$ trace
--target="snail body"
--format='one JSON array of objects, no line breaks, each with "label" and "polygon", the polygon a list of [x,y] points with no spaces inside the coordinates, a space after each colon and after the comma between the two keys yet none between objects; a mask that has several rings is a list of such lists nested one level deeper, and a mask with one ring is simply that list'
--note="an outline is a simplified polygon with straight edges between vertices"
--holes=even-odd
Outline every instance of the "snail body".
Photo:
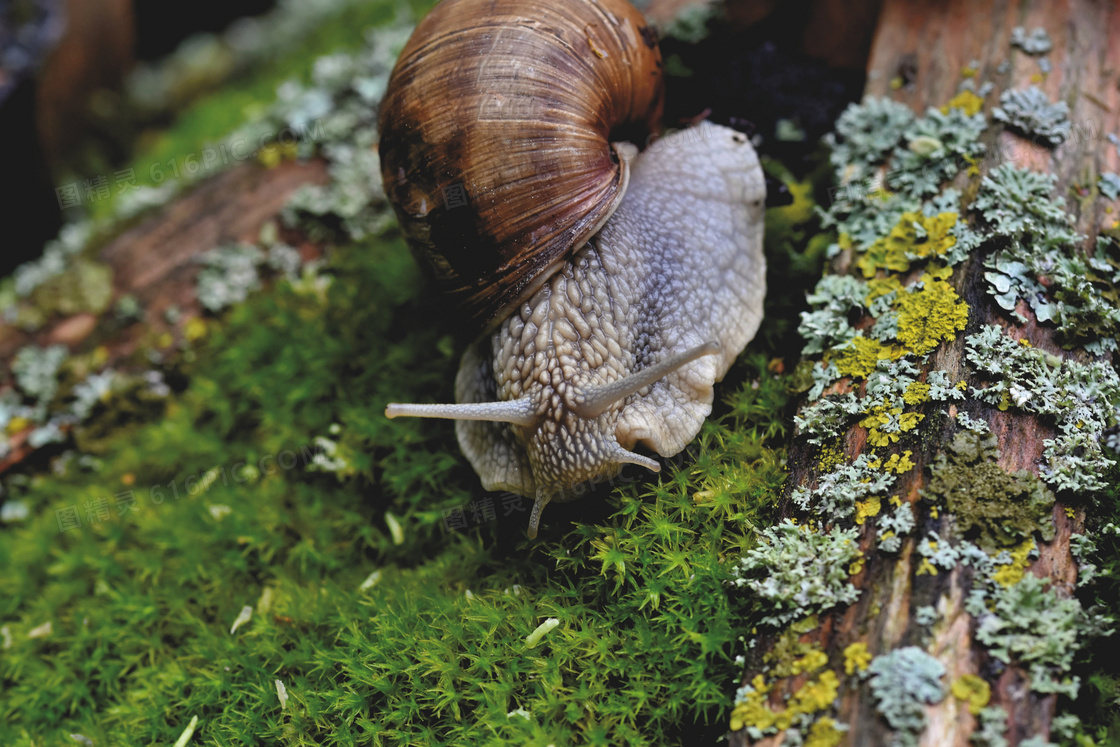
[{"label": "snail body", "polygon": [[[518,299],[463,355],[455,384],[456,405],[389,404],[385,415],[455,418],[458,443],[488,490],[506,490],[535,499],[528,535],[535,537],[544,505],[578,497],[576,486],[612,477],[628,462],[659,470],[658,461],[632,450],[639,444],[664,457],[675,455],[693,439],[711,410],[714,386],[758,329],[765,290],[765,261],[761,250],[766,183],[756,154],[744,134],[706,123],[635,155],[634,146],[601,144],[616,153],[621,197],[608,195],[609,209],[594,221],[594,232],[567,248],[508,297]],[[402,165],[392,181],[386,176],[387,194],[416,181]],[[418,219],[404,231],[409,238],[434,236]],[[412,248],[423,256],[439,250],[435,243],[422,241]],[[560,5],[596,5],[600,3],[565,0]],[[504,285],[509,275],[496,272],[494,282]],[[494,158],[519,158],[519,151]]]}]

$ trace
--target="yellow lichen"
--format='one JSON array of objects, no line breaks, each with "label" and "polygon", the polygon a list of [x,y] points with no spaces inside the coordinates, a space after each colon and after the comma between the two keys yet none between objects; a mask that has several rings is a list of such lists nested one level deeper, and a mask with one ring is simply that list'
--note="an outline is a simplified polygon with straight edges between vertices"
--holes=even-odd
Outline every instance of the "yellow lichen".
[{"label": "yellow lichen", "polygon": [[836,721],[830,717],[823,717],[811,726],[803,747],[837,747],[843,739],[844,731],[838,728]]},{"label": "yellow lichen", "polygon": [[967,177],[980,176],[980,159],[976,156],[965,154],[962,159],[970,165],[966,173]]},{"label": "yellow lichen", "polygon": [[202,338],[207,334],[208,328],[205,320],[197,317],[189,319],[184,327],[184,335],[189,342],[194,342]]},{"label": "yellow lichen", "polygon": [[827,669],[816,678],[809,681],[791,696],[788,711],[795,715],[810,714],[830,707],[838,695],[839,681],[836,673]]},{"label": "yellow lichen", "polygon": [[951,108],[958,108],[970,117],[980,112],[983,106],[983,98],[971,91],[967,90],[963,90],[952,98],[947,104],[941,107],[941,111],[947,114]]},{"label": "yellow lichen", "polygon": [[1010,564],[1002,565],[993,573],[992,580],[1004,587],[1009,587],[1021,581],[1031,561],[1030,556],[1035,549],[1036,545],[1033,538],[1028,538],[1020,544],[1009,550],[1012,560]]},{"label": "yellow lichen", "polygon": [[865,557],[861,554],[856,560],[849,565],[848,571],[850,576],[855,576],[863,570],[865,562]]},{"label": "yellow lichen", "polygon": [[951,286],[944,281],[931,279],[923,284],[922,289],[904,294],[897,301],[899,310],[897,339],[913,354],[923,355],[932,351],[942,342],[954,339],[957,332],[965,328],[968,318],[968,307],[959,297]]},{"label": "yellow lichen", "polygon": [[857,263],[865,278],[873,278],[880,269],[905,272],[910,269],[911,257],[923,259],[943,255],[956,244],[956,237],[949,232],[958,220],[958,213],[947,212],[928,217],[919,212],[905,212],[887,236],[878,239],[870,246]]},{"label": "yellow lichen", "polygon": [[919,382],[914,382],[909,384],[903,394],[903,401],[909,405],[917,405],[929,401],[929,397],[930,385]]},{"label": "yellow lichen", "polygon": [[931,263],[927,269],[920,277],[921,282],[926,283],[932,280],[948,280],[952,275],[952,269],[950,266],[938,263]]},{"label": "yellow lichen", "polygon": [[924,415],[917,413],[902,413],[899,417],[899,429],[904,432],[912,430],[917,427],[918,423],[924,419]]},{"label": "yellow lichen", "polygon": [[958,699],[969,703],[969,712],[974,715],[978,715],[983,708],[989,704],[991,693],[991,689],[989,683],[979,676],[972,674],[965,674],[951,684],[951,693]]},{"label": "yellow lichen", "polygon": [[[858,424],[868,429],[868,442],[875,447],[885,447],[899,440],[899,432],[912,431],[925,416],[918,413],[903,413],[900,408],[887,409],[881,406],[872,409]],[[880,426],[890,424],[893,416],[898,416],[898,432],[880,430]]]},{"label": "yellow lichen", "polygon": [[730,720],[730,727],[732,731],[737,731],[747,726],[753,726],[760,729],[766,729],[773,725],[776,715],[769,707],[766,701],[769,688],[765,683],[763,675],[758,673],[752,680],[751,684],[753,691],[747,694],[744,701],[735,706],[732,712]]},{"label": "yellow lichen", "polygon": [[857,671],[861,672],[866,670],[872,659],[866,643],[862,642],[857,642],[851,644],[845,648],[843,652],[845,673],[850,676]]},{"label": "yellow lichen", "polygon": [[772,727],[781,730],[789,728],[799,716],[811,715],[830,707],[838,695],[839,683],[837,675],[828,669],[817,677],[811,679],[791,695],[786,708],[775,710],[770,707],[767,696],[771,686],[766,684],[763,675],[759,674],[750,682],[753,690],[745,696],[745,700],[734,707],[731,715],[730,727],[733,732],[746,727],[754,727],[763,731]]},{"label": "yellow lichen", "polygon": [[863,525],[868,518],[876,517],[881,512],[881,498],[877,496],[872,496],[864,500],[857,500],[855,503],[856,512],[855,521],[857,525]]},{"label": "yellow lichen", "polygon": [[792,663],[791,670],[792,674],[796,675],[817,670],[827,665],[828,661],[828,657],[823,651],[814,648],[801,657],[797,659]]},{"label": "yellow lichen", "polygon": [[869,292],[865,299],[865,303],[869,304],[877,298],[884,296],[896,291],[901,291],[903,287],[897,276],[892,276],[877,278],[873,278],[868,281]]},{"label": "yellow lichen", "polygon": [[877,362],[881,360],[894,360],[902,356],[906,352],[897,346],[887,346],[878,341],[862,337],[855,337],[843,348],[835,351],[835,361],[838,369],[842,375],[854,378],[865,378],[876,370]]},{"label": "yellow lichen", "polygon": [[916,575],[929,575],[934,576],[938,575],[938,569],[932,564],[928,558],[923,558],[916,571]]},{"label": "yellow lichen", "polygon": [[884,470],[888,472],[893,472],[900,475],[913,469],[916,465],[911,459],[912,451],[908,450],[900,454],[895,454],[890,457],[884,466]]},{"label": "yellow lichen", "polygon": [[818,465],[821,474],[825,474],[832,471],[837,467],[847,462],[847,458],[842,449],[832,446],[823,446],[820,451]]}]

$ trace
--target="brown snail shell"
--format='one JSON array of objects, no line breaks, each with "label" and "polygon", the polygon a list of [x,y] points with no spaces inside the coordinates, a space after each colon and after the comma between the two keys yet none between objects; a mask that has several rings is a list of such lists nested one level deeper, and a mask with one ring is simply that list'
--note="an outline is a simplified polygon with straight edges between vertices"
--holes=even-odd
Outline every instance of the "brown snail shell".
[{"label": "brown snail shell", "polygon": [[622,198],[628,177],[628,161],[614,152],[612,141],[641,141],[658,126],[663,102],[662,65],[654,34],[638,11],[625,0],[444,0],[418,25],[399,57],[380,110],[380,156],[385,192],[393,204],[410,247],[446,294],[480,327],[491,328],[528,297],[606,222]]}]

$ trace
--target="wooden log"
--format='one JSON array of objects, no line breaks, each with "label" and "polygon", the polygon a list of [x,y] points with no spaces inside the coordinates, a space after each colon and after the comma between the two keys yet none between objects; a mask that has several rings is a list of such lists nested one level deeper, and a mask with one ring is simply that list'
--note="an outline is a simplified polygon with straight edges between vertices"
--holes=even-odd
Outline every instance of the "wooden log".
[{"label": "wooden log", "polygon": [[[1097,178],[1103,172],[1120,170],[1120,153],[1105,137],[1120,130],[1120,6],[1086,0],[1043,2],[996,0],[885,0],[868,63],[867,95],[891,98],[918,112],[945,105],[959,90],[963,75],[995,84],[983,108],[989,116],[1002,91],[1037,85],[1053,100],[1069,104],[1073,135],[1054,149],[993,124],[986,132],[987,156],[971,175],[961,172],[953,185],[974,196],[981,177],[1002,162],[1057,176],[1056,196],[1063,196],[1090,253],[1101,228],[1115,225],[1106,200],[1096,199]],[[912,460],[917,464],[889,490],[914,507],[917,524],[897,554],[878,552],[870,522],[862,528],[860,540],[866,563],[851,580],[861,591],[858,603],[820,615],[819,624],[799,638],[822,649],[841,682],[832,717],[849,727],[838,743],[863,746],[893,743],[894,737],[864,679],[844,673],[844,648],[862,642],[873,657],[903,646],[917,646],[935,657],[947,670],[941,681],[945,689],[964,675],[976,675],[990,681],[991,703],[1007,710],[1007,743],[1014,745],[1034,736],[1049,738],[1058,696],[1031,690],[1031,675],[1020,665],[1001,666],[976,638],[977,621],[964,607],[976,573],[962,564],[936,575],[919,572],[923,558],[915,551],[929,530],[951,531],[954,517],[933,515],[918,501],[931,478],[929,467],[960,429],[952,418],[927,417],[919,427]],[[986,289],[984,257],[995,249],[990,241],[954,269],[951,284],[970,307],[968,334],[990,323],[1034,347],[1068,359],[1088,361],[1084,352],[1064,350],[1052,324],[1039,323],[1024,301],[1015,309],[1028,319],[1021,325],[995,304]],[[975,411],[987,421],[1000,446],[999,466],[1008,473],[1023,469],[1037,476],[1046,440],[1055,436],[1054,424],[1022,410],[984,406]],[[1060,599],[1071,596],[1078,570],[1070,550],[1070,535],[1084,530],[1083,502],[1066,505],[1060,492],[1053,512],[1054,540],[1039,543],[1039,556],[1026,571],[1049,581]],[[949,694],[927,707],[920,745],[966,747],[978,723],[965,702]],[[955,381],[978,382],[965,362],[965,331],[938,347],[923,367],[922,381],[930,370],[946,370]],[[801,438],[792,447],[790,487],[814,486],[820,474],[819,453]],[[1046,55],[1053,70],[1046,74],[1038,58],[1011,47],[1013,27],[1045,28],[1054,46]],[[810,679],[804,674],[781,679],[769,686],[768,705],[777,710]],[[841,438],[846,462],[871,452],[866,429],[855,424]],[[777,640],[776,633],[763,633],[743,683],[768,670],[763,658]],[[913,619],[916,607],[936,605],[940,622],[925,633]],[[784,731],[752,743],[745,729],[732,733],[730,744],[782,745]],[[831,272],[856,274],[855,256],[848,250],[834,261]],[[862,380],[842,380],[832,391],[862,391]],[[784,516],[805,516],[787,501]]]},{"label": "wooden log", "polygon": [[[114,318],[113,305],[101,317],[85,312],[62,318],[54,318],[32,332],[0,321],[0,360],[10,362],[23,346],[65,344],[72,353],[102,347],[107,365],[127,369],[129,357],[165,333],[180,337],[188,320],[203,314],[195,292],[199,255],[224,243],[255,242],[264,223],[277,219],[290,198],[302,185],[325,184],[330,180],[324,161],[317,159],[306,162],[286,161],[271,169],[255,163],[238,164],[196,185],[111,238],[105,239],[96,259],[111,270],[113,304],[127,294],[138,300],[143,317],[123,327]],[[8,436],[10,452],[0,463],[0,475],[35,452],[27,442],[27,430]],[[306,260],[319,255],[320,248],[291,235]],[[180,311],[174,324],[165,313],[172,305]]]}]

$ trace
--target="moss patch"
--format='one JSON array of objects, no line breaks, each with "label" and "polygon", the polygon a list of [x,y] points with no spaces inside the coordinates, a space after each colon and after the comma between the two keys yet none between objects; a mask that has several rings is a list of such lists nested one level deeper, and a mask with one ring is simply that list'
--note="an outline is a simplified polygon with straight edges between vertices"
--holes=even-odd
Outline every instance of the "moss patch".
[{"label": "moss patch", "polygon": [[962,535],[976,538],[980,546],[991,549],[1011,545],[1036,532],[1046,541],[1054,537],[1054,527],[1051,517],[1055,496],[1037,477],[1025,471],[1007,474],[996,462],[998,456],[997,441],[994,435],[983,436],[970,432],[960,432],[931,466],[932,478],[922,495],[928,500],[941,500],[955,518]]}]

